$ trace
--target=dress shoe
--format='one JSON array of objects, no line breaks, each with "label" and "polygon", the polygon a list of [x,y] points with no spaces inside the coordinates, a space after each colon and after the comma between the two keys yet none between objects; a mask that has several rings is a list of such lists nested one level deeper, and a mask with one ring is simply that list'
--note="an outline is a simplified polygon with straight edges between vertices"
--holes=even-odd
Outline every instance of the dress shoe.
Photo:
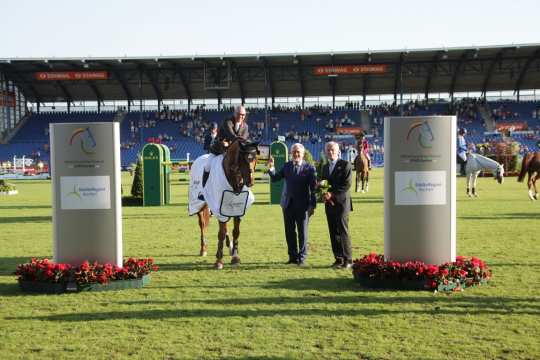
[{"label": "dress shoe", "polygon": [[342,264],[342,268],[345,269],[352,269],[353,265],[353,263],[351,262],[344,262],[346,263]]},{"label": "dress shoe", "polygon": [[287,265],[292,264],[297,264],[297,261],[293,259],[289,259],[285,264]]},{"label": "dress shoe", "polygon": [[297,265],[300,267],[306,267],[307,265],[305,261],[301,260],[297,262]]},{"label": "dress shoe", "polygon": [[343,261],[339,260],[336,260],[331,266],[331,268],[338,269],[343,267]]}]

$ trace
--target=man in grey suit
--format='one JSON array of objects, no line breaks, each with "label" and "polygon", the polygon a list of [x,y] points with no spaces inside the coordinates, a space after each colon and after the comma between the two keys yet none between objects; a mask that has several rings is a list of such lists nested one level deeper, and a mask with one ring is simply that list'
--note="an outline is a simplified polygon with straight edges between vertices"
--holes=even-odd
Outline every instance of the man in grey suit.
[{"label": "man in grey suit", "polygon": [[272,157],[268,162],[269,174],[273,182],[285,179],[280,205],[283,211],[285,234],[287,243],[289,259],[286,264],[297,264],[301,266],[305,265],[307,255],[308,233],[308,226],[309,218],[314,212],[316,205],[316,172],[314,166],[304,161],[304,154],[305,150],[303,144],[297,143],[291,147],[292,161],[288,161],[279,172],[275,170]]},{"label": "man in grey suit", "polygon": [[339,158],[340,152],[338,143],[332,141],[327,143],[324,148],[329,162],[322,167],[321,180],[327,180],[329,184],[329,191],[324,195],[325,205],[325,211],[327,219],[331,243],[335,261],[332,265],[333,268],[343,268],[348,269],[352,267],[352,249],[348,227],[348,220],[350,211],[352,211],[352,203],[349,189],[352,183],[352,165],[348,162]]}]

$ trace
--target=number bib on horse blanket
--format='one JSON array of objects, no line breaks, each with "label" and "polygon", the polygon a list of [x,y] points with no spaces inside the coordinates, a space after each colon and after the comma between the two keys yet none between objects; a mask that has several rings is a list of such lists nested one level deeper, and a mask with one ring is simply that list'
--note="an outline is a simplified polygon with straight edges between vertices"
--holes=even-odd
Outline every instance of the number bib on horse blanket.
[{"label": "number bib on horse blanket", "polygon": [[[212,212],[220,222],[224,222],[228,221],[230,217],[243,216],[247,210],[253,203],[255,199],[254,195],[248,187],[245,185],[240,193],[235,193],[226,179],[222,164],[224,156],[220,155],[212,158],[210,174],[204,189],[201,185],[202,173],[204,168],[204,164],[207,160],[208,156],[204,155],[196,159],[192,166],[189,196],[189,214],[192,215],[198,212],[206,202]],[[205,201],[202,201],[197,198],[200,191],[204,196]]]}]

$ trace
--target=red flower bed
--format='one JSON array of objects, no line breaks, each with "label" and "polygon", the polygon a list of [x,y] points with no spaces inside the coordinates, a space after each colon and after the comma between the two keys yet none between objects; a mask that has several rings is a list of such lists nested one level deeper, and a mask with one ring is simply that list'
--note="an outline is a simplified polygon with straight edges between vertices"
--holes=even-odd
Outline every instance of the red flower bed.
[{"label": "red flower bed", "polygon": [[74,267],[68,264],[60,263],[56,264],[48,259],[41,260],[33,258],[30,263],[18,264],[15,273],[20,281],[27,281],[51,283],[65,283],[73,281],[80,285],[96,283],[105,284],[111,281],[118,280],[139,279],[153,271],[158,271],[158,266],[154,264],[153,258],[141,259],[130,258],[123,263],[123,268],[109,263],[104,264],[84,262],[80,266]]},{"label": "red flower bed", "polygon": [[426,264],[419,261],[409,261],[404,263],[393,261],[385,261],[383,255],[372,253],[360,259],[355,260],[353,266],[353,273],[356,278],[370,281],[374,283],[387,281],[388,282],[422,282],[425,288],[431,290],[451,290],[458,291],[463,289],[463,288],[487,282],[491,279],[492,274],[485,262],[475,257],[471,257],[457,256],[455,262],[438,265]]}]

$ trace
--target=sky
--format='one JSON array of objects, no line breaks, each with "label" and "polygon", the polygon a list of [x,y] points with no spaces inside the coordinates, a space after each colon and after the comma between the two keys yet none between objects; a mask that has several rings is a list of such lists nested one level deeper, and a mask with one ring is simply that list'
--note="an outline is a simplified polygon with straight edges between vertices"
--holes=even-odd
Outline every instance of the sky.
[{"label": "sky", "polygon": [[142,0],[20,0],[1,2],[0,38],[0,58],[55,57],[103,57],[176,56],[254,54],[359,51],[481,46],[540,43],[540,0],[471,0],[347,1],[237,0],[220,1]]}]

